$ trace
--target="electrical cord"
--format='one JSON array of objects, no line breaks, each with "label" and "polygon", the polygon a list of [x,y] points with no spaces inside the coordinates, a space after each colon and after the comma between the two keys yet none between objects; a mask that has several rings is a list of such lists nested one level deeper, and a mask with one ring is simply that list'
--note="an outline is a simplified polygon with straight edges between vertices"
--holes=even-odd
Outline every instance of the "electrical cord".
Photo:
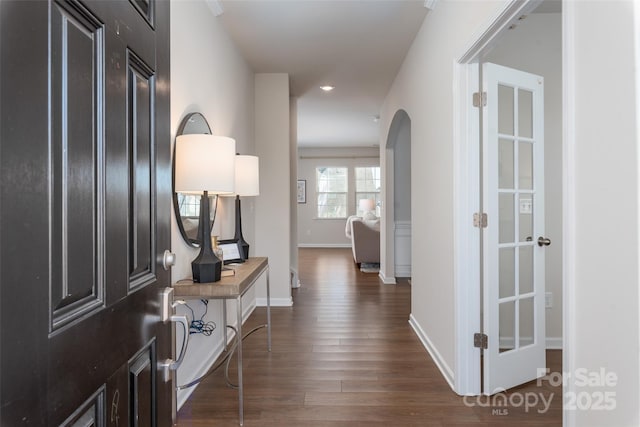
[{"label": "electrical cord", "polygon": [[201,319],[196,319],[194,311],[188,304],[184,305],[191,311],[192,319],[193,319],[190,324],[190,334],[202,334],[206,336],[211,336],[216,328],[217,326],[215,322],[211,321],[205,322],[204,319],[208,311],[208,300],[200,300],[204,306],[204,312],[200,318]]},{"label": "electrical cord", "polygon": [[[219,369],[221,366],[226,364],[225,369],[225,377],[227,385],[231,388],[237,389],[239,387],[230,381],[228,372],[231,359],[239,343],[237,333],[233,343],[230,347],[226,355],[213,366],[204,374],[198,378],[186,384],[176,386],[176,390],[183,390],[199,383]],[[268,324],[263,324],[254,328],[245,334],[241,339],[245,339],[262,328],[266,328]],[[237,329],[231,325],[227,325],[227,327],[237,332]]]}]

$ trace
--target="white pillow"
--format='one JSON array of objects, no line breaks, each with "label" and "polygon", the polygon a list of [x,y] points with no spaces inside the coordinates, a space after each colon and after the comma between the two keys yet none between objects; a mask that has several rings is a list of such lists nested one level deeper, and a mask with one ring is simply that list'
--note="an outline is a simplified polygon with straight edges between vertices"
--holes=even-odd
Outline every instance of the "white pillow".
[{"label": "white pillow", "polygon": [[368,227],[374,230],[379,231],[380,229],[380,220],[381,219],[377,218],[373,220],[363,220],[362,222]]},{"label": "white pillow", "polygon": [[364,220],[374,220],[378,219],[374,212],[372,211],[368,211],[370,212],[366,212],[363,217]]},{"label": "white pillow", "polygon": [[351,239],[351,222],[355,219],[359,219],[359,217],[355,215],[352,215],[347,218],[345,230],[345,234],[348,239]]}]

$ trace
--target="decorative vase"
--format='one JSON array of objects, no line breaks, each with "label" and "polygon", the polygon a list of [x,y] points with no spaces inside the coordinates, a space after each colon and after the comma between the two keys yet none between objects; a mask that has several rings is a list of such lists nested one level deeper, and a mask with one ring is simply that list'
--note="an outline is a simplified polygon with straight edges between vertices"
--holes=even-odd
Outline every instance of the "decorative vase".
[{"label": "decorative vase", "polygon": [[223,251],[218,245],[218,236],[213,236],[211,237],[212,243],[212,247],[213,251],[216,256],[222,263],[224,262],[223,255],[224,255]]}]

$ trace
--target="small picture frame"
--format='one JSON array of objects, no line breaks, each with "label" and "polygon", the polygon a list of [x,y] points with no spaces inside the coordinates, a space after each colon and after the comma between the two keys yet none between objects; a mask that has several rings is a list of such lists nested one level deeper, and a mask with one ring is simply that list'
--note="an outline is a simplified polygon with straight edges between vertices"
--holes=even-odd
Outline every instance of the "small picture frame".
[{"label": "small picture frame", "polygon": [[297,203],[301,204],[305,204],[306,202],[306,180],[297,180]]},{"label": "small picture frame", "polygon": [[218,241],[218,246],[223,252],[223,264],[240,263],[244,262],[242,255],[242,249],[237,240],[233,239],[227,239]]}]

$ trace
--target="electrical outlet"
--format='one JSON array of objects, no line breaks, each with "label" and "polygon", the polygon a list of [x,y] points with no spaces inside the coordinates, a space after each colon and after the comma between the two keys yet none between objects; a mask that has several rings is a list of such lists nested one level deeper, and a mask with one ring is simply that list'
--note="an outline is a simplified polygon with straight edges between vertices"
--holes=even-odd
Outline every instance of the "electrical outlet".
[{"label": "electrical outlet", "polygon": [[550,292],[546,292],[545,295],[545,308],[552,308],[553,306],[553,294]]}]

